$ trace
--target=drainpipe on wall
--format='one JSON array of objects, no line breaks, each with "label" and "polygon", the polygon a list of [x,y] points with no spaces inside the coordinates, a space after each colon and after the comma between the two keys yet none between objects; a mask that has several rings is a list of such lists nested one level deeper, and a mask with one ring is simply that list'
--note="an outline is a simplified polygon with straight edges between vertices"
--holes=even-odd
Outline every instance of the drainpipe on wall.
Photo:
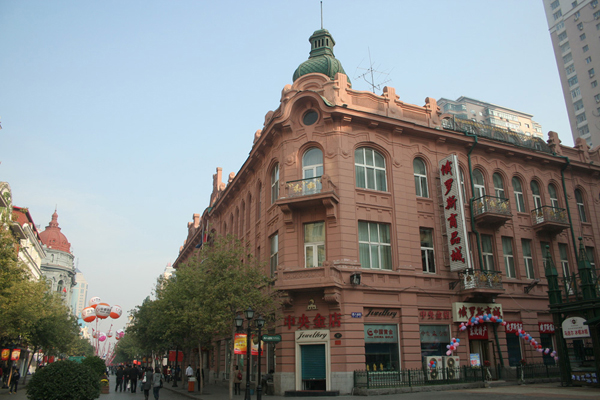
[{"label": "drainpipe on wall", "polygon": [[570,165],[570,161],[568,157],[558,155],[555,153],[553,154],[557,157],[562,158],[567,162],[561,169],[561,177],[564,195],[566,208],[569,221],[570,229],[571,233],[571,237],[577,265],[579,265],[579,259],[577,251],[577,247],[575,239],[572,221],[568,199],[566,188],[564,172]]}]

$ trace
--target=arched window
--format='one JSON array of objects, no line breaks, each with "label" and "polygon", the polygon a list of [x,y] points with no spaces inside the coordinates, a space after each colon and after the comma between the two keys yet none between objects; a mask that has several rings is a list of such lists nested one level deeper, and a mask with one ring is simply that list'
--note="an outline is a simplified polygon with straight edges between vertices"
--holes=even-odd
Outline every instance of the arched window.
[{"label": "arched window", "polygon": [[513,192],[514,192],[516,207],[517,205],[517,211],[520,212],[525,212],[524,200],[521,182],[518,178],[514,177],[512,179]]},{"label": "arched window", "polygon": [[370,189],[382,191],[387,191],[385,159],[380,153],[372,149],[363,147],[355,150],[355,164],[356,186],[360,188]]},{"label": "arched window", "polygon": [[311,148],[305,152],[302,159],[303,187],[303,194],[307,195],[308,194],[320,193],[322,187],[320,178],[323,174],[323,155],[321,150],[317,148]]},{"label": "arched window", "polygon": [[499,173],[494,173],[493,175],[493,179],[495,194],[495,196],[501,198],[505,198],[505,194],[502,177]]},{"label": "arched window", "polygon": [[414,176],[415,184],[415,188],[417,197],[421,197],[428,198],[428,190],[427,179],[426,166],[423,160],[419,158],[415,158],[413,162]]},{"label": "arched window", "polygon": [[252,226],[251,221],[251,217],[252,201],[252,197],[251,193],[248,193],[247,200],[247,218],[248,229]]},{"label": "arched window", "polygon": [[279,164],[276,164],[273,168],[271,172],[271,204],[272,204],[278,199],[279,195]]},{"label": "arched window", "polygon": [[473,172],[473,176],[474,192],[473,197],[476,199],[483,197],[486,194],[485,189],[485,183],[483,175],[480,170],[474,170]]},{"label": "arched window", "polygon": [[557,192],[555,185],[551,184],[548,185],[548,189],[551,205],[554,208],[558,208],[559,204]]},{"label": "arched window", "polygon": [[587,222],[582,192],[578,189],[575,190],[575,195],[577,207],[579,214],[581,222]]},{"label": "arched window", "polygon": [[244,235],[246,231],[245,226],[245,203],[242,199],[240,214],[240,237]]},{"label": "arched window", "polygon": [[542,204],[541,195],[538,183],[535,181],[531,181],[530,187],[532,192],[533,202],[534,209],[541,209],[539,210],[541,213],[542,209],[541,211]]},{"label": "arched window", "polygon": [[258,183],[257,194],[257,202],[256,200],[257,205],[255,206],[257,206],[256,210],[257,220],[261,218],[262,206],[262,183],[260,182]]},{"label": "arched window", "polygon": [[461,191],[463,198],[463,203],[466,204],[467,204],[467,200],[465,186],[465,179],[464,174],[462,169],[459,169],[460,175],[460,181]]},{"label": "arched window", "polygon": [[64,282],[63,280],[59,280],[57,286],[57,292],[62,293],[64,288]]}]

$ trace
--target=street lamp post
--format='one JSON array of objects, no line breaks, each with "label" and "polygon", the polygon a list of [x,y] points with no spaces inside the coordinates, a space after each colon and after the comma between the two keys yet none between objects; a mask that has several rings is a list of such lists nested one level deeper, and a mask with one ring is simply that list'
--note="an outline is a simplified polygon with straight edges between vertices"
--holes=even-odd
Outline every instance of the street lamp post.
[{"label": "street lamp post", "polygon": [[261,400],[262,396],[262,390],[261,367],[261,350],[262,352],[261,346],[262,336],[261,331],[264,326],[265,322],[263,318],[259,316],[255,321],[256,326],[258,330],[258,370],[257,393],[257,397],[256,395],[257,400]]},{"label": "street lamp post", "polygon": [[[250,391],[250,367],[251,345],[251,340],[250,342],[251,334],[251,325],[250,321],[254,318],[254,311],[250,306],[244,313],[245,316],[248,322],[247,325],[247,345],[246,354],[247,358],[246,365],[246,390],[244,400],[251,400]],[[243,326],[243,317],[237,316],[234,320],[235,324],[238,329]]]}]

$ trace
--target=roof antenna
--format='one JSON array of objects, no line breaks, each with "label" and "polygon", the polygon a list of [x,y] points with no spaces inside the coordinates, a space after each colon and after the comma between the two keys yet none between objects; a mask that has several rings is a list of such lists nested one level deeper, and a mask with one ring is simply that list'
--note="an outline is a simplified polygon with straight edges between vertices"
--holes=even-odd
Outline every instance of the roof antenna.
[{"label": "roof antenna", "polygon": [[[373,68],[373,64],[371,60],[370,49],[368,47],[369,59],[369,68],[363,68],[357,67],[357,69],[366,70],[363,74],[357,76],[353,79],[363,79],[371,88],[371,90],[374,94],[376,89],[381,91],[381,86],[386,83],[391,82],[391,79],[388,79],[380,83],[375,83],[374,73],[378,74],[378,79],[380,75],[385,75],[385,77],[389,76],[390,72],[379,71]],[[368,79],[370,76],[370,80]]]},{"label": "roof antenna", "polygon": [[321,29],[323,29],[323,3],[324,2],[320,1],[321,11]]}]

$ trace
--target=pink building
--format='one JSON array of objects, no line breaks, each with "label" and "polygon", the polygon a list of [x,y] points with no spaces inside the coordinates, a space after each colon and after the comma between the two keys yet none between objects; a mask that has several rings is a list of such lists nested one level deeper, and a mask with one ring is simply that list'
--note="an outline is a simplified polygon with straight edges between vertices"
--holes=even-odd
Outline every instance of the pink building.
[{"label": "pink building", "polygon": [[[268,345],[263,371],[275,368],[275,392],[310,389],[351,393],[354,370],[387,371],[421,367],[426,356],[446,356],[446,346],[453,337],[462,339],[453,361],[466,366],[473,360],[511,367],[523,359],[530,363],[552,363],[513,333],[521,327],[546,347],[555,347],[555,330],[549,310],[542,248],[548,245],[557,268],[564,273],[576,270],[576,237],[581,237],[590,257],[599,259],[595,243],[598,236],[600,156],[578,138],[576,148],[562,146],[557,134],[551,131],[547,142],[468,121],[459,121],[441,112],[434,98],[426,97],[424,105],[407,104],[388,86],[381,95],[353,89],[338,60],[333,57],[333,39],[327,30],[317,30],[311,37],[311,57],[294,72],[294,82],[283,87],[279,108],[266,114],[264,127],[256,132],[252,151],[238,173],[223,183],[221,169],[217,167],[209,207],[188,224],[188,236],[174,267],[194,252],[207,228],[220,234],[234,234],[250,244],[256,255],[271,266],[264,272],[275,277],[275,287],[286,294],[278,323],[270,332],[283,336],[279,345]],[[218,341],[208,359],[211,378],[226,378],[227,340]],[[507,326],[488,323],[460,332],[460,323],[480,313],[492,313],[508,322]]]}]

